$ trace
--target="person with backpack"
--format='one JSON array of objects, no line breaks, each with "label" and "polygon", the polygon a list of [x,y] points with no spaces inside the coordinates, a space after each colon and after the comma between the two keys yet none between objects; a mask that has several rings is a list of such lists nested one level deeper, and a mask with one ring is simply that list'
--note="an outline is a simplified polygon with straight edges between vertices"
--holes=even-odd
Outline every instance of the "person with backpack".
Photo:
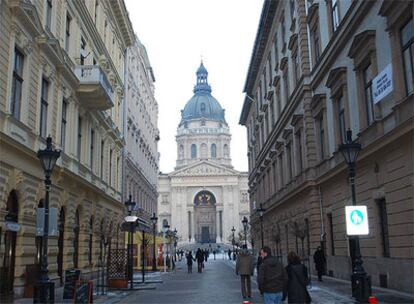
[{"label": "person with backpack", "polygon": [[309,281],[307,269],[301,262],[299,256],[294,252],[288,252],[288,266],[286,267],[286,271],[288,275],[288,282],[284,291],[283,296],[283,300],[288,299],[288,303],[311,303],[311,298],[307,289]]}]

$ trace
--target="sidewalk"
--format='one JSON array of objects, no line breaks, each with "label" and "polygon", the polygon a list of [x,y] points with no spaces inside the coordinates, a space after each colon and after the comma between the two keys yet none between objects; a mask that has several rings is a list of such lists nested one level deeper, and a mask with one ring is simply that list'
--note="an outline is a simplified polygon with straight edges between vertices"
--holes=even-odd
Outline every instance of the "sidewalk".
[{"label": "sidewalk", "polygon": [[[349,304],[358,303],[352,296],[351,282],[349,281],[326,276],[323,277],[323,282],[317,281],[317,276],[312,276],[312,280],[310,285],[309,290],[313,303],[322,304],[330,304],[335,303],[342,304]],[[372,286],[372,295],[376,297],[379,304],[393,303],[397,304],[410,304],[414,303],[414,295],[389,289]],[[226,260],[228,263],[235,267],[235,261]],[[254,276],[257,279],[257,273],[255,272]],[[254,279],[251,281],[255,282],[256,280]]]}]

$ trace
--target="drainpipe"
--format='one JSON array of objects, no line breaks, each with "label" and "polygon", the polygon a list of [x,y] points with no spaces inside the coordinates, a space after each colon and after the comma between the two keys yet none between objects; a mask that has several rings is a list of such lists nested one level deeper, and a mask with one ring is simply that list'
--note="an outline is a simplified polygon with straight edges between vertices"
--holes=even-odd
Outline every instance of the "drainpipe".
[{"label": "drainpipe", "polygon": [[122,176],[121,180],[122,184],[122,191],[121,189],[122,195],[122,202],[126,200],[127,195],[126,190],[126,184],[125,180],[126,170],[125,166],[126,158],[126,142],[125,137],[126,131],[126,127],[127,119],[126,121],[127,105],[127,96],[128,74],[128,49],[127,47],[124,51],[124,91],[122,107],[122,136],[124,140],[125,143],[122,149],[121,157],[122,161]]}]

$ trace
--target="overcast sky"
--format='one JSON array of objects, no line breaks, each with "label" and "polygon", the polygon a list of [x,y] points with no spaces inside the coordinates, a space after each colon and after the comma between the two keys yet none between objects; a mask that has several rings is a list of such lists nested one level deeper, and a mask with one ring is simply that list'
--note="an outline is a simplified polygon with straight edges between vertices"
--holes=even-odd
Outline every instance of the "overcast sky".
[{"label": "overcast sky", "polygon": [[160,163],[160,170],[165,173],[173,171],[176,160],[176,130],[181,118],[180,114],[186,103],[193,95],[193,87],[196,82],[196,71],[200,64],[201,56],[209,75],[209,82],[212,88],[212,94],[226,111],[225,115],[232,134],[231,153],[234,168],[241,171],[248,171],[247,156],[246,129],[238,124],[244,97],[243,90],[255,37],[258,26],[263,0],[125,0],[134,29],[140,40],[146,47],[155,76],[155,96],[159,106],[159,126],[161,139],[158,147],[161,154]]}]

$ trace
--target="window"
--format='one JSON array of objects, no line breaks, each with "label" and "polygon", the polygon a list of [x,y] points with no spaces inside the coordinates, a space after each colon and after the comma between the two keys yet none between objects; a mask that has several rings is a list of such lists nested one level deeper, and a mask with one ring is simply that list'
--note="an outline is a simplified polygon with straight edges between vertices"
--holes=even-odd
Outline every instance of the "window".
[{"label": "window", "polygon": [[90,224],[89,233],[89,246],[88,259],[89,265],[92,265],[92,261],[93,243],[93,218],[91,215],[89,226]]},{"label": "window", "polygon": [[52,15],[52,0],[47,0],[46,3],[46,28],[50,30],[51,29]]},{"label": "window", "polygon": [[390,257],[389,235],[388,228],[388,218],[386,206],[386,201],[385,199],[381,199],[377,201],[379,213],[379,217],[382,246],[382,253],[384,257]]},{"label": "window", "polygon": [[41,98],[40,117],[40,136],[44,138],[46,138],[47,130],[47,118],[48,104],[48,100],[49,82],[45,79],[43,77],[42,82]]},{"label": "window", "polygon": [[271,55],[269,51],[268,60],[268,68],[269,82],[269,86],[271,86],[272,80],[272,66]]},{"label": "window", "polygon": [[93,169],[93,163],[94,157],[93,159],[94,153],[94,129],[91,129],[90,136],[90,166],[92,171]]},{"label": "window", "polygon": [[86,54],[86,43],[83,37],[81,39],[80,57],[80,65],[84,65],[85,64]]},{"label": "window", "polygon": [[70,15],[68,13],[66,16],[66,21],[65,38],[65,48],[66,52],[69,52],[70,44],[70,36],[71,20],[72,20]]},{"label": "window", "polygon": [[270,119],[269,121],[270,125],[269,129],[271,130],[275,122],[275,102],[276,102],[274,97],[272,97],[272,99],[270,103]]},{"label": "window", "polygon": [[337,29],[339,25],[340,20],[338,2],[340,0],[331,0],[331,10],[332,26],[332,30],[334,33]]},{"label": "window", "polygon": [[73,262],[74,268],[78,268],[79,248],[79,240],[80,224],[79,211],[77,208],[75,215],[74,235],[73,242],[74,251],[73,254]]},{"label": "window", "polygon": [[324,123],[324,119],[323,115],[320,115],[317,120],[317,125],[319,136],[319,142],[320,160],[323,160],[325,157],[325,132]]},{"label": "window", "polygon": [[94,21],[96,25],[98,17],[98,16],[99,0],[95,0],[95,4],[94,17]]},{"label": "window", "polygon": [[292,171],[293,173],[293,167],[292,154],[291,143],[290,143],[286,145],[286,149],[287,167],[287,180],[291,180],[293,176]]},{"label": "window", "polygon": [[63,151],[64,150],[65,144],[66,133],[67,115],[67,102],[63,97],[62,101],[62,105],[61,130],[61,140],[60,144]]},{"label": "window", "polygon": [[100,168],[100,175],[101,179],[103,179],[104,165],[104,141],[101,141],[101,151]]},{"label": "window", "polygon": [[11,104],[11,115],[17,119],[20,119],[21,101],[22,97],[23,77],[23,67],[24,57],[22,53],[15,48],[14,59],[13,79],[12,81]]},{"label": "window", "polygon": [[301,130],[298,130],[295,134],[296,139],[296,143],[297,161],[297,174],[298,174],[302,172],[303,162],[303,156],[302,137]]},{"label": "window", "polygon": [[299,80],[300,76],[300,69],[299,60],[298,51],[297,47],[295,51],[292,55],[292,61],[294,76],[295,86],[296,86]]},{"label": "window", "polygon": [[213,143],[211,146],[211,158],[216,158],[217,156],[217,151],[216,144]]},{"label": "window", "polygon": [[294,17],[295,6],[295,2],[294,0],[290,0],[290,10],[291,18],[293,21]]},{"label": "window", "polygon": [[229,148],[227,144],[225,144],[223,148],[224,152],[224,157],[227,158],[229,157]]},{"label": "window", "polygon": [[333,224],[332,213],[328,213],[327,216],[328,220],[329,238],[330,242],[331,254],[333,257],[335,254],[335,250],[334,235]]},{"label": "window", "polygon": [[80,162],[81,160],[81,152],[82,134],[82,120],[80,116],[78,118],[78,129],[77,146],[77,157]]},{"label": "window", "polygon": [[311,37],[312,46],[313,54],[314,65],[319,61],[321,50],[320,42],[319,29],[318,21],[317,20],[315,27],[311,29],[310,33]]},{"label": "window", "polygon": [[277,66],[279,61],[278,46],[278,40],[276,35],[275,34],[274,43],[274,54],[275,70]]},{"label": "window", "polygon": [[344,105],[343,96],[339,96],[339,98],[337,99],[337,103],[338,123],[341,142],[344,143],[346,142],[346,133],[345,114],[345,109]]},{"label": "window", "polygon": [[371,125],[374,121],[374,108],[372,94],[372,81],[373,75],[372,70],[372,66],[370,63],[363,71],[363,79],[364,93],[366,112],[367,126]]},{"label": "window", "polygon": [[283,160],[283,153],[281,153],[278,158],[278,164],[279,174],[280,188],[283,188],[284,184],[284,177]]},{"label": "window", "polygon": [[109,158],[109,185],[112,186],[112,161],[113,151],[114,150],[110,149]]},{"label": "window", "polygon": [[405,26],[403,26],[400,31],[401,39],[401,45],[403,61],[404,73],[406,89],[406,94],[408,95],[414,91],[414,22],[411,17],[409,21]]},{"label": "window", "polygon": [[107,37],[107,30],[108,24],[106,19],[104,22],[104,40],[103,38],[104,43],[106,43]]},{"label": "window", "polygon": [[191,147],[191,158],[193,159],[197,158],[197,146],[194,144],[192,144]]},{"label": "window", "polygon": [[282,12],[283,17],[282,18],[280,22],[281,24],[281,33],[282,43],[283,47],[282,52],[285,50],[286,42],[286,32],[285,23],[284,12]]},{"label": "window", "polygon": [[285,104],[288,104],[289,98],[289,84],[288,71],[288,67],[286,66],[285,70],[283,72],[283,76],[284,92]]}]

